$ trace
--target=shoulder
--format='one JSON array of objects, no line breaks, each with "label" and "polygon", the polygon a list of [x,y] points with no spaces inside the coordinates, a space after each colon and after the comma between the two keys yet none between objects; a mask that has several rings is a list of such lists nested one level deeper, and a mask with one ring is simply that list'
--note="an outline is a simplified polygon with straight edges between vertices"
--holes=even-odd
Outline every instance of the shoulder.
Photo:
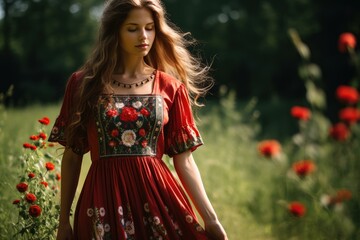
[{"label": "shoulder", "polygon": [[66,88],[69,90],[73,91],[79,88],[80,85],[82,81],[83,77],[84,74],[80,71],[76,71],[71,74],[67,81]]},{"label": "shoulder", "polygon": [[170,93],[176,94],[176,92],[180,89],[186,89],[186,88],[183,82],[182,82],[173,76],[167,73],[160,71],[158,71],[159,85],[160,90],[172,94]]}]

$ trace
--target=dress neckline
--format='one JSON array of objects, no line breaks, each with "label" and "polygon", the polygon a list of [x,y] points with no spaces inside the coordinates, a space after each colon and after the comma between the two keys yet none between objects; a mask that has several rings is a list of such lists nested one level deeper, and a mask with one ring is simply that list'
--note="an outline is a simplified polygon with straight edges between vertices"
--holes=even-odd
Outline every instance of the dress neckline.
[{"label": "dress neckline", "polygon": [[159,76],[159,72],[156,68],[155,71],[155,75],[154,79],[152,83],[152,88],[150,93],[131,94],[119,93],[101,93],[100,96],[144,96],[155,95],[156,90],[158,87]]}]

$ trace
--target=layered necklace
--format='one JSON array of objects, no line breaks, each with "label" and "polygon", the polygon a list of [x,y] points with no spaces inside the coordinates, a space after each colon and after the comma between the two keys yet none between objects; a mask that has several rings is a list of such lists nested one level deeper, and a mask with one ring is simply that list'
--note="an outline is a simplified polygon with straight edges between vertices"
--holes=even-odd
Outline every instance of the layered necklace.
[{"label": "layered necklace", "polygon": [[145,79],[138,82],[132,83],[124,83],[120,81],[113,79],[113,84],[119,86],[117,87],[127,88],[129,89],[134,87],[134,88],[143,86],[149,82],[153,81],[156,75],[156,70],[154,70],[152,74],[148,77]]}]

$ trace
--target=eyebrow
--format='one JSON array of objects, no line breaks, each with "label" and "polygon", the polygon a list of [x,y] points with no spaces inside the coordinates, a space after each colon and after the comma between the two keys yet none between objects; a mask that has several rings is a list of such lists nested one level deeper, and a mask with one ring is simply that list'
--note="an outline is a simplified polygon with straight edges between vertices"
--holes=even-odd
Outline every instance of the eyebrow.
[{"label": "eyebrow", "polygon": [[[141,24],[133,23],[127,23],[124,25],[134,25],[137,26]],[[150,25],[155,23],[153,22],[151,22],[144,25]]]}]

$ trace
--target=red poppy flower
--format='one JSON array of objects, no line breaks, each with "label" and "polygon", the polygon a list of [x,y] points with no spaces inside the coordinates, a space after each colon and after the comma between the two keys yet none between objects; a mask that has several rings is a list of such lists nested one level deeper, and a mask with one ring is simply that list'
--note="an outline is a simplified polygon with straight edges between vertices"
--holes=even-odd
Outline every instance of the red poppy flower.
[{"label": "red poppy flower", "polygon": [[46,169],[49,171],[51,171],[55,169],[55,165],[53,163],[49,162],[48,161],[45,165]]},{"label": "red poppy flower", "polygon": [[28,149],[33,145],[29,143],[28,143],[24,143],[23,146],[24,148]]},{"label": "red poppy flower", "polygon": [[360,110],[356,108],[350,107],[348,107],[341,110],[340,110],[339,114],[339,118],[343,121],[349,124],[353,124],[360,120]]},{"label": "red poppy flower", "polygon": [[33,135],[32,135],[28,138],[31,140],[35,141],[39,139],[39,136]]},{"label": "red poppy flower", "polygon": [[38,136],[40,138],[44,140],[46,140],[47,136],[45,133],[41,132]]},{"label": "red poppy flower", "polygon": [[112,110],[108,110],[106,113],[107,116],[111,118],[112,117],[118,116],[117,115],[118,113],[116,109],[110,109]]},{"label": "red poppy flower", "polygon": [[293,117],[300,120],[307,121],[311,117],[311,113],[309,109],[305,107],[297,106],[295,106],[291,108],[291,113],[292,117]]},{"label": "red poppy flower", "polygon": [[120,115],[120,120],[126,122],[132,122],[137,120],[138,118],[138,114],[136,110],[134,108],[130,107],[124,107],[122,110],[121,114]]},{"label": "red poppy flower", "polygon": [[341,85],[343,86],[339,86],[336,91],[336,96],[339,101],[349,104],[356,104],[359,100],[359,93],[357,89],[350,86],[349,86]]},{"label": "red poppy flower", "polygon": [[30,149],[35,151],[37,148],[35,145],[30,145],[29,149],[30,147]]},{"label": "red poppy flower", "polygon": [[331,127],[329,131],[329,135],[334,139],[338,141],[343,141],[347,139],[349,137],[350,133],[350,132],[346,124],[342,123],[337,123]]},{"label": "red poppy flower", "polygon": [[16,205],[20,203],[20,201],[21,200],[17,199],[12,202],[15,206]]},{"label": "red poppy flower", "polygon": [[260,154],[266,157],[273,157],[279,154],[281,150],[281,146],[279,142],[276,140],[264,140],[258,144],[258,150]]},{"label": "red poppy flower", "polygon": [[294,216],[297,217],[302,217],[304,216],[306,212],[306,208],[302,203],[298,202],[291,202],[290,204],[289,202],[288,208],[289,212]]},{"label": "red poppy flower", "polygon": [[35,202],[37,198],[36,197],[35,195],[31,193],[27,193],[25,196],[25,200],[29,203],[31,203]]},{"label": "red poppy flower", "polygon": [[31,173],[28,174],[28,177],[31,179],[35,177],[35,174],[31,172]]},{"label": "red poppy flower", "polygon": [[350,48],[354,49],[356,45],[356,39],[354,35],[352,33],[346,32],[347,33],[342,33],[339,37],[338,43],[338,47],[339,51],[343,53],[347,52],[348,48]]},{"label": "red poppy flower", "polygon": [[316,165],[312,162],[314,161],[308,160],[300,160],[302,161],[295,162],[292,166],[293,171],[300,177],[304,177],[307,175],[308,175],[316,170]]},{"label": "red poppy flower", "polygon": [[140,112],[143,116],[147,117],[151,114],[150,113],[147,109],[143,108],[140,110]]},{"label": "red poppy flower", "polygon": [[56,180],[60,181],[61,180],[61,176],[60,173],[57,173],[56,176]]},{"label": "red poppy flower", "polygon": [[119,130],[117,129],[113,129],[111,132],[111,136],[114,137],[118,137],[119,135]]},{"label": "red poppy flower", "polygon": [[45,181],[41,181],[40,184],[41,184],[45,187],[48,187],[48,183]]},{"label": "red poppy flower", "polygon": [[32,205],[31,207],[30,205],[29,212],[30,216],[35,217],[39,217],[41,215],[42,209],[37,205]]},{"label": "red poppy flower", "polygon": [[331,197],[330,202],[330,204],[334,204],[343,202],[347,200],[349,200],[352,198],[352,194],[351,191],[350,191],[346,189],[341,189],[337,191],[336,195]]},{"label": "red poppy flower", "polygon": [[16,187],[19,192],[26,192],[28,188],[28,184],[24,182],[22,182],[18,184],[17,183]]},{"label": "red poppy flower", "polygon": [[38,120],[41,124],[46,125],[48,125],[50,123],[50,119],[47,117],[43,117],[43,118]]}]

